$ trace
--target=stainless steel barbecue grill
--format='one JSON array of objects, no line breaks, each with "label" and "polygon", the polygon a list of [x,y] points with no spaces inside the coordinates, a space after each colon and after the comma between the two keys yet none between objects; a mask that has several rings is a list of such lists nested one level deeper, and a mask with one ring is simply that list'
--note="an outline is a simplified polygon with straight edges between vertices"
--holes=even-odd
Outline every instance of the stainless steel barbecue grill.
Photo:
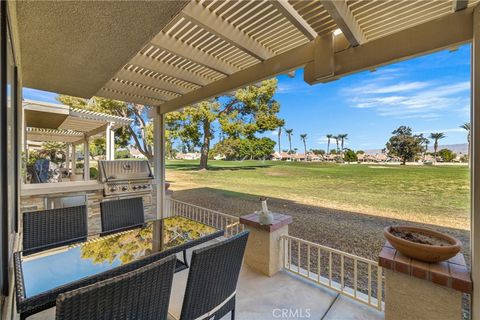
[{"label": "stainless steel barbecue grill", "polygon": [[99,179],[104,185],[104,197],[115,196],[130,196],[141,195],[145,193],[151,193],[153,181],[154,177],[149,162],[146,160],[101,160],[99,163]]}]

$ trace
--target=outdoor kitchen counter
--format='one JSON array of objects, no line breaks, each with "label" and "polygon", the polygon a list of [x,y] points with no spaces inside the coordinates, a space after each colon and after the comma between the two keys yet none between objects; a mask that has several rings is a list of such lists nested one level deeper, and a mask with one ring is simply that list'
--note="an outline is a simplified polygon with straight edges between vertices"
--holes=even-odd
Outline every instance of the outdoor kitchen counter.
[{"label": "outdoor kitchen counter", "polygon": [[94,179],[90,181],[75,181],[52,183],[24,184],[22,184],[21,189],[21,196],[49,195],[54,194],[76,193],[81,192],[90,191],[103,190],[103,184]]}]

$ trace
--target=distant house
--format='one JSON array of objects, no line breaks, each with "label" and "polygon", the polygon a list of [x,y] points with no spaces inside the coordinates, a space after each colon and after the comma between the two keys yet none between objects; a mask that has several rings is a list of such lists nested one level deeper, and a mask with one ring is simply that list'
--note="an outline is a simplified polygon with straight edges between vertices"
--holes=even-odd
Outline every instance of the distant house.
[{"label": "distant house", "polygon": [[129,148],[130,156],[133,158],[140,159],[144,159],[145,157],[139,150],[133,147],[131,147]]},{"label": "distant house", "polygon": [[307,154],[307,161],[318,162],[323,160],[323,159],[322,155],[317,155],[311,152]]},{"label": "distant house", "polygon": [[327,154],[323,156],[323,160],[329,162],[335,162],[337,157],[340,155],[334,154]]},{"label": "distant house", "polygon": [[294,160],[294,156],[291,154],[286,153],[288,152],[284,152],[278,153],[279,152],[275,152],[271,155],[271,159],[275,161],[292,161]]},{"label": "distant house", "polygon": [[193,152],[195,153],[179,153],[176,155],[176,159],[181,160],[197,160],[201,158],[201,154],[197,152]]}]

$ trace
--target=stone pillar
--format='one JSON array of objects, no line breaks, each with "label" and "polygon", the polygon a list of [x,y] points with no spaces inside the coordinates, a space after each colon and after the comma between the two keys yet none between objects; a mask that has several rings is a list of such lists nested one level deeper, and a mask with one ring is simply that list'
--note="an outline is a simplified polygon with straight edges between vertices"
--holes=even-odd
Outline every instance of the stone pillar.
[{"label": "stone pillar", "polygon": [[274,213],[274,220],[272,224],[268,225],[261,225],[259,222],[259,214],[255,213],[240,217],[240,223],[244,224],[250,233],[245,253],[245,262],[248,266],[257,271],[268,276],[272,276],[282,269],[283,250],[281,246],[281,236],[288,235],[288,226],[292,221],[292,216]]},{"label": "stone pillar", "polygon": [[403,255],[386,242],[379,256],[379,265],[385,269],[385,320],[439,319],[462,319],[462,293],[472,293],[472,282],[462,254],[460,253],[450,260],[438,263],[426,263],[409,258]]}]

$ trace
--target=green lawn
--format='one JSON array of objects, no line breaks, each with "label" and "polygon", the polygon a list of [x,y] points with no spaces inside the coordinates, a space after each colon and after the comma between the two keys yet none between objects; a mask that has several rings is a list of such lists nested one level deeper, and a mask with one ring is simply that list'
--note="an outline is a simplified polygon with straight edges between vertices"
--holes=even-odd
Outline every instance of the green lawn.
[{"label": "green lawn", "polygon": [[301,204],[350,211],[372,215],[463,229],[469,229],[469,169],[465,166],[421,166],[363,165],[352,164],[346,165],[315,163],[260,161],[209,161],[210,171],[198,171],[198,161],[185,161],[175,160],[167,162],[167,179],[171,181],[173,190],[179,190],[207,188],[211,192],[224,196],[246,198],[253,198],[263,195],[273,198],[290,200]]}]

